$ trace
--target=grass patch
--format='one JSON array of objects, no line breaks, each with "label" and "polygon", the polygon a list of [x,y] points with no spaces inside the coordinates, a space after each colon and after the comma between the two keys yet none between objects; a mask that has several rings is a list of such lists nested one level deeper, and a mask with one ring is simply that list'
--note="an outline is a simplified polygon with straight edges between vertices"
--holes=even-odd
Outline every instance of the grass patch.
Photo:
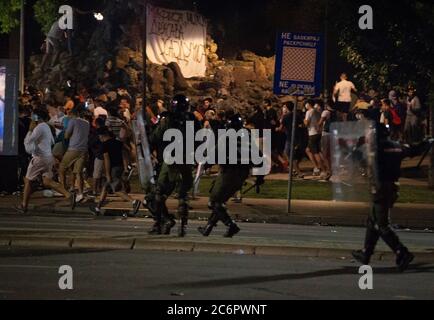
[{"label": "grass patch", "polygon": [[[323,183],[315,181],[293,181],[293,199],[298,200],[323,200],[328,201],[333,200],[333,189],[331,183]],[[428,187],[414,186],[401,186],[400,191],[399,203],[411,203],[434,204],[434,191],[429,189]],[[252,190],[243,196],[246,198],[287,199],[288,182],[286,181],[271,180],[266,182],[264,186],[262,186],[260,194],[256,194],[255,190]],[[206,177],[201,180],[200,186],[201,196],[207,196],[209,193],[213,179],[208,177]],[[369,197],[367,193],[364,195],[360,193],[354,199],[354,201],[369,201]],[[133,180],[132,183],[133,192],[139,193],[142,192],[137,180]]]}]

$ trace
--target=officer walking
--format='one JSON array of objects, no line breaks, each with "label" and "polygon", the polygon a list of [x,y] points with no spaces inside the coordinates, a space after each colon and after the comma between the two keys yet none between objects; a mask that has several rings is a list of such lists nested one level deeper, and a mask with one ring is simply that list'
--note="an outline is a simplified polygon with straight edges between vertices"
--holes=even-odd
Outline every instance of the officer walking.
[{"label": "officer walking", "polygon": [[368,265],[373,254],[377,243],[380,238],[389,246],[396,255],[396,262],[399,272],[405,271],[413,260],[414,256],[401,242],[396,234],[392,229],[390,225],[390,212],[398,198],[398,193],[399,189],[397,183],[400,177],[401,165],[402,160],[407,157],[414,157],[424,152],[428,146],[429,142],[422,143],[421,145],[411,147],[403,145],[390,139],[390,133],[389,128],[381,124],[377,128],[377,144],[378,152],[377,156],[378,170],[378,180],[373,197],[373,208],[367,222],[367,228],[364,249],[353,252],[353,257],[358,261],[364,265]]},{"label": "officer walking", "polygon": [[[237,151],[238,155],[238,164],[232,164],[220,165],[220,171],[214,183],[210,196],[209,203],[209,207],[212,212],[207,224],[205,227],[199,227],[198,230],[202,235],[206,237],[210,235],[213,229],[220,220],[228,228],[224,236],[225,237],[230,238],[240,232],[240,228],[236,224],[229,215],[226,206],[227,201],[238,191],[241,190],[244,183],[249,176],[252,165],[248,164],[241,164],[240,160],[241,148],[247,146],[241,146],[240,140],[238,139]],[[228,110],[226,113],[226,130],[233,129],[237,131],[243,129],[243,122],[241,117],[239,114],[235,114],[233,110]],[[258,186],[264,183],[263,177],[259,177],[257,184]],[[246,135],[250,132],[246,129],[244,129]],[[250,136],[248,140],[250,142]]]},{"label": "officer walking", "polygon": [[[178,237],[185,237],[188,221],[189,208],[188,199],[188,193],[193,185],[193,165],[185,163],[186,155],[182,164],[177,163],[169,165],[165,162],[163,162],[153,194],[148,198],[147,205],[153,215],[155,220],[155,224],[149,233],[153,235],[158,235],[162,234],[169,235],[172,229],[176,224],[176,220],[175,216],[169,213],[166,203],[167,200],[174,191],[178,183],[178,196],[179,202],[178,211],[178,215],[180,219],[180,224],[178,232]],[[184,147],[186,144],[186,125],[188,121],[193,121],[195,131],[200,128],[193,114],[189,112],[190,106],[189,99],[183,95],[177,95],[173,99],[169,108],[168,113],[164,114],[157,128],[151,133],[150,138],[152,144],[163,146],[168,143],[163,141],[164,134],[167,130],[172,129],[180,130],[184,138]]]}]

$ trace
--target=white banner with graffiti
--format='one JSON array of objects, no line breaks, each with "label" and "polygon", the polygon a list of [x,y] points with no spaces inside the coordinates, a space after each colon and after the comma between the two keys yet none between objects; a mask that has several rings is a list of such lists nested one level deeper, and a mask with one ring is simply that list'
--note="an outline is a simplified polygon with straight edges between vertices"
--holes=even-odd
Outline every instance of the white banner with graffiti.
[{"label": "white banner with graffiti", "polygon": [[162,65],[174,62],[178,63],[185,78],[198,77],[204,77],[206,72],[206,44],[207,24],[205,18],[199,14],[189,11],[167,9],[148,5],[147,10],[147,55],[149,60],[153,63]]}]

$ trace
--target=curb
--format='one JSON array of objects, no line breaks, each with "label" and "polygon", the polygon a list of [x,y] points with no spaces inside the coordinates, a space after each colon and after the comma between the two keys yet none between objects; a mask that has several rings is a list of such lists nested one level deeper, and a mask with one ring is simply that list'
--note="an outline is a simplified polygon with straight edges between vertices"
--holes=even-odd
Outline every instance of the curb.
[{"label": "curb", "polygon": [[[365,227],[366,223],[367,215],[343,216],[327,216],[294,214],[290,215],[277,215],[271,214],[269,215],[247,214],[245,215],[235,215],[237,221],[243,222],[258,223],[281,224],[308,225],[326,225],[352,227]],[[76,208],[73,212],[71,209],[62,207],[35,207],[30,207],[29,215],[60,215],[82,217],[94,217],[87,208]],[[434,229],[434,220],[400,218],[394,218],[392,223],[411,229]],[[202,221],[209,219],[209,212],[201,211],[190,211],[190,219]],[[0,207],[0,214],[15,214],[13,209],[9,208]],[[122,210],[113,210],[107,209],[107,213],[113,212],[118,213]]]},{"label": "curb", "polygon": [[[117,250],[143,250],[173,252],[187,252],[206,253],[269,256],[294,257],[319,258],[334,258],[344,260],[353,260],[351,253],[352,249],[334,248],[324,248],[302,247],[271,245],[263,245],[228,243],[215,243],[191,241],[157,240],[136,239],[96,238],[80,238],[74,239],[64,238],[24,237],[22,238],[0,239],[0,247],[13,248],[37,248],[92,249]],[[418,260],[429,261],[434,261],[434,251],[416,251],[415,254]],[[394,260],[395,256],[390,252],[379,251],[373,257],[373,261]]]}]

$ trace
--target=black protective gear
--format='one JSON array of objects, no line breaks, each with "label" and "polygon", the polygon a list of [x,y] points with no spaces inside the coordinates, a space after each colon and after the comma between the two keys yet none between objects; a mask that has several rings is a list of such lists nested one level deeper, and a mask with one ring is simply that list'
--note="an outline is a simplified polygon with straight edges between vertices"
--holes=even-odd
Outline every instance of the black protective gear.
[{"label": "black protective gear", "polygon": [[400,272],[404,272],[408,267],[410,264],[414,259],[415,258],[413,254],[411,253],[406,249],[401,251],[400,251],[397,256],[396,262],[398,269]]},{"label": "black protective gear", "polygon": [[174,215],[167,214],[166,219],[164,224],[164,228],[163,233],[165,235],[170,235],[171,231],[176,224],[176,219]]},{"label": "black protective gear", "polygon": [[352,254],[353,258],[363,265],[369,265],[370,261],[371,255],[368,255],[365,251],[361,250],[356,250],[358,251],[353,251]]},{"label": "black protective gear", "polygon": [[244,123],[242,118],[240,114],[233,114],[235,115],[231,115],[227,120],[226,125],[226,129],[229,129],[240,130],[244,127]]},{"label": "black protective gear", "polygon": [[218,215],[213,212],[210,217],[206,226],[204,227],[199,227],[198,230],[203,236],[208,237],[211,233],[213,229],[217,224],[219,220]]},{"label": "black protective gear", "polygon": [[367,223],[367,228],[365,238],[365,242],[364,253],[370,258],[374,253],[374,251],[380,237],[380,234],[378,230],[375,225],[375,222],[371,219],[373,218],[369,217]]},{"label": "black protective gear", "polygon": [[178,230],[178,236],[181,237],[185,237],[187,232],[188,219],[189,213],[189,207],[188,202],[184,199],[180,199],[180,201],[178,209],[178,214],[181,222],[180,226]]},{"label": "black protective gear", "polygon": [[172,100],[170,106],[170,110],[168,111],[175,113],[184,113],[189,111],[190,106],[190,102],[188,98],[184,95],[176,95]]}]

